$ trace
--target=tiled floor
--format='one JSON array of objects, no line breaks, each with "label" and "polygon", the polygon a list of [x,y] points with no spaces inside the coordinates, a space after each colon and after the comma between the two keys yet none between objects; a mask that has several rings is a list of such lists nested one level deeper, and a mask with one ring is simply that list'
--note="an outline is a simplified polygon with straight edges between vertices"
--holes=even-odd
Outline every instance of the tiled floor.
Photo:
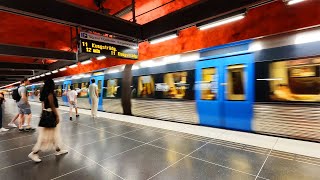
[{"label": "tiled floor", "polygon": [[[68,115],[67,111],[61,111],[62,120],[61,125],[61,132],[66,146],[69,150],[68,154],[58,157],[51,152],[41,154],[42,162],[37,164],[30,161],[27,157],[36,141],[37,132],[19,133],[15,128],[5,133],[0,133],[0,179],[7,180],[20,180],[73,179],[80,180],[121,179],[136,180],[159,179],[167,180],[172,179],[186,180],[191,179],[208,179],[212,180],[221,179],[277,179],[281,180],[288,179],[302,180],[307,179],[320,179],[320,159],[281,151],[275,149],[278,138],[268,137],[263,137],[268,143],[258,142],[256,147],[254,142],[246,143],[248,135],[236,136],[237,132],[233,132],[233,135],[220,134],[216,132],[210,134],[221,138],[212,138],[158,128],[103,118],[92,120],[88,115],[83,114],[72,122],[68,120]],[[17,111],[15,106],[12,102],[8,101],[5,106],[4,126],[8,123]],[[33,115],[32,123],[35,127],[38,122],[41,106],[33,104]],[[239,139],[240,143],[232,142],[233,138]],[[284,150],[287,146],[279,146]],[[203,130],[201,135],[205,133]]]}]

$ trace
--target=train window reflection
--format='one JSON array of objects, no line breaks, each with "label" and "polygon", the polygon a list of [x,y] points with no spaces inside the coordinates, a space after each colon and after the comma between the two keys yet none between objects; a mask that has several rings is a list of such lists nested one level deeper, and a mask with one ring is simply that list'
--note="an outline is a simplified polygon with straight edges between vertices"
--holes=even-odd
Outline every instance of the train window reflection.
[{"label": "train window reflection", "polygon": [[199,88],[200,88],[201,92],[201,99],[204,100],[215,100],[217,97],[218,86],[217,85],[218,81],[217,76],[217,72],[216,68],[205,68],[207,69],[202,69],[202,81]]},{"label": "train window reflection", "polygon": [[245,100],[245,77],[244,70],[245,66],[243,65],[231,65],[227,67],[227,100],[237,101],[241,101]]},{"label": "train window reflection", "polygon": [[274,62],[269,65],[270,74],[270,78],[277,79],[276,81],[270,81],[271,97],[272,100],[281,101],[291,101],[320,102],[320,58],[312,58],[310,59],[304,59]]},{"label": "train window reflection", "polygon": [[154,80],[152,76],[140,76],[138,79],[138,89],[137,96],[143,98],[150,98],[154,96],[155,86]]},{"label": "train window reflection", "polygon": [[164,83],[160,83],[156,84],[156,91],[162,91],[165,98],[181,99],[185,97],[186,93],[186,91],[189,87],[189,85],[187,82],[187,77],[188,73],[186,72],[177,72],[175,73],[169,73],[164,75]]}]

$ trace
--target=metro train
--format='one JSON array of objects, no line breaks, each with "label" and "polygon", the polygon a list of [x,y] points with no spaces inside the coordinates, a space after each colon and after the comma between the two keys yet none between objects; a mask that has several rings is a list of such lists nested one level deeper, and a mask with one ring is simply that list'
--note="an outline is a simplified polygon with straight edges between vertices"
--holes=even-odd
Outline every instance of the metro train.
[{"label": "metro train", "polygon": [[[204,49],[192,52],[138,62],[132,65],[124,65],[98,70],[94,72],[55,79],[57,96],[61,105],[67,105],[66,93],[72,84],[78,92],[78,107],[89,109],[91,101],[88,97],[88,87],[91,79],[95,79],[99,90],[99,110],[109,112],[193,124],[280,136],[320,142],[320,41],[312,42],[297,42],[297,39],[319,33],[319,28],[300,31],[267,37],[242,41]],[[35,83],[28,87],[30,100],[38,102],[41,83]]]}]

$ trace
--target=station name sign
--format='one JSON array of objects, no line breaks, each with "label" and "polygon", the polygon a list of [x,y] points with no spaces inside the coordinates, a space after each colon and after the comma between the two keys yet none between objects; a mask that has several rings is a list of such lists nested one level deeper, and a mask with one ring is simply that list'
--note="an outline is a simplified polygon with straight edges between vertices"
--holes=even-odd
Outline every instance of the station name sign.
[{"label": "station name sign", "polygon": [[115,57],[120,58],[137,60],[138,58],[138,53],[137,44],[135,43],[125,41],[107,37],[102,36],[84,32],[80,32],[80,53],[85,53],[98,54]]}]

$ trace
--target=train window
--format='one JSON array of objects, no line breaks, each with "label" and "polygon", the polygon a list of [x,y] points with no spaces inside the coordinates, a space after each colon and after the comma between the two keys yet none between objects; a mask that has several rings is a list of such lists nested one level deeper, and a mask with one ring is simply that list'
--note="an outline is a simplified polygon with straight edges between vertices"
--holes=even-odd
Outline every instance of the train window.
[{"label": "train window", "polygon": [[272,92],[270,96],[272,100],[279,101],[293,101],[316,102],[320,102],[320,58],[309,58],[307,59],[291,60],[285,61],[273,62],[269,65],[270,77],[274,81],[269,81],[270,88]]},{"label": "train window", "polygon": [[118,79],[110,79],[106,81],[106,86],[105,90],[106,88],[104,95],[105,97],[112,98],[117,97],[119,94],[119,88],[120,88],[119,84]]},{"label": "train window", "polygon": [[98,86],[97,84],[98,88],[98,93],[100,94],[98,94],[100,98],[101,94],[102,84],[102,81],[100,80],[98,80]]},{"label": "train window", "polygon": [[56,85],[55,92],[57,97],[61,97],[62,95],[62,86],[60,85]]},{"label": "train window", "polygon": [[156,86],[156,91],[162,91],[165,98],[182,99],[186,96],[186,90],[189,88],[190,84],[188,84],[187,80],[188,72],[176,72],[174,73],[169,73],[164,75],[164,83],[157,83]]},{"label": "train window", "polygon": [[201,91],[201,99],[204,100],[215,100],[217,97],[217,82],[218,84],[217,75],[217,69],[215,68],[205,68],[207,69],[202,69],[202,81],[199,88]]},{"label": "train window", "polygon": [[244,70],[245,66],[243,65],[231,65],[227,67],[227,100],[236,101],[241,101],[245,100],[245,77]]},{"label": "train window", "polygon": [[81,82],[83,83],[79,83],[79,88],[78,97],[88,97],[88,88],[87,88],[89,84],[88,82]]},{"label": "train window", "polygon": [[137,97],[145,98],[149,98],[154,97],[155,89],[155,85],[154,80],[152,76],[140,76],[138,79],[138,88]]}]

